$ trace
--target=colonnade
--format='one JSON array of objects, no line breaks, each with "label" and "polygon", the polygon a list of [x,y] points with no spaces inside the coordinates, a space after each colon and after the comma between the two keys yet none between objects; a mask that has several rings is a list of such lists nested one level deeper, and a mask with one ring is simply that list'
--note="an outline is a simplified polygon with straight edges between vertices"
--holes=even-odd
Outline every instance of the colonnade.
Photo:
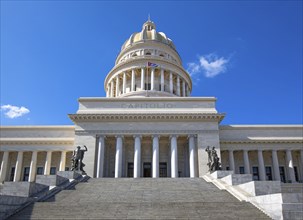
[{"label": "colonnade", "polygon": [[[251,172],[251,167],[250,162],[249,151],[256,151],[257,153],[258,169],[259,180],[264,181],[266,180],[266,173],[264,160],[263,153],[266,150],[259,149],[255,150],[246,149],[242,150],[243,154],[244,173],[246,174],[250,174]],[[285,153],[286,167],[288,175],[288,181],[292,182],[296,182],[296,181],[292,151],[291,149],[287,149],[285,150],[279,150],[280,151],[286,152]],[[281,174],[280,165],[278,157],[278,150],[272,149],[271,152],[273,172],[273,179],[278,181],[282,181],[281,178]],[[230,149],[228,151],[229,165],[229,169],[234,171],[236,170],[235,166],[234,151],[236,150]],[[301,148],[300,153],[300,164],[301,180],[303,180],[303,151]],[[299,170],[296,171],[299,172]]]},{"label": "colonnade", "polygon": [[[15,164],[15,168],[13,181],[16,182],[21,181],[22,177],[21,177],[23,165],[24,151],[18,151],[17,155],[17,159]],[[2,182],[6,180],[7,173],[9,170],[9,157],[10,153],[14,153],[15,152],[5,151],[4,150],[1,164],[0,177],[0,182]],[[32,151],[30,166],[28,181],[30,182],[34,182],[37,174],[37,164],[38,152],[40,151]],[[52,155],[53,151],[47,151],[46,153],[46,157],[44,165],[44,169],[43,174],[46,175],[50,175],[52,159]],[[59,171],[65,171],[66,161],[66,157],[67,151],[61,151],[61,156],[60,160]]]},{"label": "colonnade", "polygon": [[[171,178],[178,178],[178,135],[172,135],[169,137],[170,141],[170,150],[171,172]],[[116,179],[122,177],[123,138],[122,134],[116,136],[115,167],[115,171],[114,175]],[[152,135],[152,178],[159,178],[159,150],[160,146],[159,143],[160,135]],[[134,168],[133,177],[136,178],[140,177],[141,169],[141,145],[142,135],[134,135]],[[196,177],[195,175],[197,167],[195,161],[195,135],[189,135],[188,138],[189,160],[190,177]],[[98,147],[98,153],[97,174],[97,178],[101,178],[104,177],[104,160],[100,160],[99,158],[104,158],[104,154],[106,146],[105,143],[105,136],[99,136]]]},{"label": "colonnade", "polygon": [[[171,71],[160,68],[160,69],[153,67],[141,67],[140,69],[136,68],[126,71],[119,73],[107,83],[107,97],[117,97],[126,93],[130,92],[148,90],[166,92],[179,96],[185,97],[190,95],[190,89],[185,79],[178,74]],[[139,76],[140,80],[139,79],[140,83],[136,83],[137,81],[136,77],[136,72],[140,72]],[[157,88],[156,82],[159,82],[159,86]]]}]

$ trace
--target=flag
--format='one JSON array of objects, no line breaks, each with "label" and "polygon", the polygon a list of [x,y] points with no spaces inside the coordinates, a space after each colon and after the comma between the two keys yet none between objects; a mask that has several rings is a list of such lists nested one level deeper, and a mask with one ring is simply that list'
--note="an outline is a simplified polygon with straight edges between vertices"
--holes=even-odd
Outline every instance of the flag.
[{"label": "flag", "polygon": [[148,62],[148,67],[158,67],[158,65],[154,63]]}]

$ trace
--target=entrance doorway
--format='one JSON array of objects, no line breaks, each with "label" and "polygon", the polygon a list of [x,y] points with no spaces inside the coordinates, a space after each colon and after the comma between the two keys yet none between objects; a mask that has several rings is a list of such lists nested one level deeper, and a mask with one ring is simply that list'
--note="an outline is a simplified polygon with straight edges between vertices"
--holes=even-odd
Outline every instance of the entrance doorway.
[{"label": "entrance doorway", "polygon": [[151,177],[151,163],[147,162],[146,161],[143,165],[143,177]]},{"label": "entrance doorway", "polygon": [[167,163],[165,162],[160,162],[159,167],[160,171],[159,169],[160,173],[159,172],[160,175],[158,176],[163,177],[167,177]]}]

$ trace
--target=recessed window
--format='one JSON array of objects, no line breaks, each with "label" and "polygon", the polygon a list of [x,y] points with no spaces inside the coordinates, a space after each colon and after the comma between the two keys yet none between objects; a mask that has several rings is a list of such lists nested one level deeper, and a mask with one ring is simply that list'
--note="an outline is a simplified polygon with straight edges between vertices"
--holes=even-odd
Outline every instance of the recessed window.
[{"label": "recessed window", "polygon": [[44,171],[43,167],[37,167],[37,175],[43,175],[43,169]]},{"label": "recessed window", "polygon": [[271,182],[272,178],[272,170],[270,166],[266,166],[265,168],[266,174],[266,180],[270,180]]},{"label": "recessed window", "polygon": [[144,55],[152,55],[150,54],[152,53],[148,52]]},{"label": "recessed window", "polygon": [[259,180],[259,172],[258,167],[253,167],[252,172],[253,170],[253,180],[256,180],[254,181]]},{"label": "recessed window", "polygon": [[30,169],[30,167],[24,167],[23,181],[28,181],[29,177]]},{"label": "recessed window", "polygon": [[245,172],[243,171],[245,171],[243,166],[240,166],[239,168],[239,172],[240,174],[244,174]]},{"label": "recessed window", "polygon": [[56,173],[56,167],[51,167],[50,171],[50,175],[55,175]]}]

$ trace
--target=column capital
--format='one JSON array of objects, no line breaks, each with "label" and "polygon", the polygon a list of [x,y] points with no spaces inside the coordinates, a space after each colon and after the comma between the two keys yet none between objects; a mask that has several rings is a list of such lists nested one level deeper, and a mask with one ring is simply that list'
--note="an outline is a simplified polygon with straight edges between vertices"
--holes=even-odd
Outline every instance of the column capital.
[{"label": "column capital", "polygon": [[153,137],[151,138],[158,138],[159,140],[160,136],[159,134],[155,134],[151,136]]},{"label": "column capital", "polygon": [[132,136],[134,137],[132,138],[138,138],[142,139],[142,135],[140,134],[136,134]]},{"label": "column capital", "polygon": [[196,138],[198,136],[195,134],[190,134],[187,136],[187,140],[188,139],[192,137]]},{"label": "column capital", "polygon": [[122,138],[123,140],[124,136],[125,135],[116,135],[115,138]]},{"label": "column capital", "polygon": [[105,135],[100,134],[99,136],[97,133],[96,138],[102,138],[106,139],[107,136]]},{"label": "column capital", "polygon": [[169,139],[170,139],[174,137],[177,139],[179,135],[175,134],[171,135],[170,134]]}]

